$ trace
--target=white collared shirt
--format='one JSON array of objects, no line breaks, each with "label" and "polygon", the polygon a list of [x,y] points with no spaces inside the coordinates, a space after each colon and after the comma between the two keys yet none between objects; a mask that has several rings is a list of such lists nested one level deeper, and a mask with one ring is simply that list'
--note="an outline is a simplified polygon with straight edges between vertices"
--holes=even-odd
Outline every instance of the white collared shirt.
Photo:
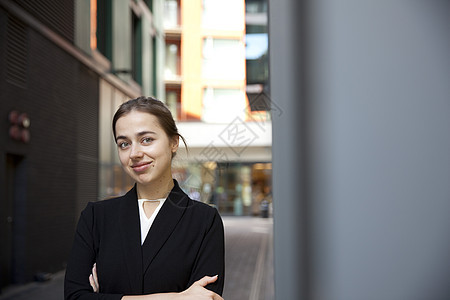
[{"label": "white collared shirt", "polygon": [[[159,211],[163,205],[166,199],[162,197],[162,199],[151,200],[145,199],[138,199],[139,209],[140,220],[141,236],[141,245],[143,244],[152,225]],[[147,218],[147,217],[144,210],[144,203],[145,201],[156,202],[154,201],[159,201],[159,205],[158,206],[150,217],[151,218]]]}]

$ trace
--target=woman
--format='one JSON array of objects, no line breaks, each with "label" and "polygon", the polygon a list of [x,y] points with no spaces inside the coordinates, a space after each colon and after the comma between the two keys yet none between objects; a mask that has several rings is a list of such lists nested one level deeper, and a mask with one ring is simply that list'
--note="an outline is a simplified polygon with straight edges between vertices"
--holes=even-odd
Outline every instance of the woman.
[{"label": "woman", "polygon": [[217,210],[203,203],[190,199],[180,188],[176,180],[172,179],[171,162],[178,148],[180,135],[170,112],[162,102],[153,98],[140,97],[124,103],[120,106],[113,118],[113,133],[118,149],[119,158],[124,170],[137,184],[124,196],[88,204],[82,213],[78,224],[71,256],[67,267],[65,281],[65,299],[221,299],[224,281],[224,240],[223,225]]}]

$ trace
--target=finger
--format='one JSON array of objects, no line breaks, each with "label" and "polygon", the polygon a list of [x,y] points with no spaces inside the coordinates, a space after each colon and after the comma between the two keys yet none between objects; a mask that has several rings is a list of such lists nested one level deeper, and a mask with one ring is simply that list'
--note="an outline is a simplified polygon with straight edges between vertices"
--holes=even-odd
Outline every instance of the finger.
[{"label": "finger", "polygon": [[95,283],[97,289],[97,291],[99,286],[98,279],[97,271],[96,267],[96,263],[95,263],[92,270],[93,279]]},{"label": "finger", "polygon": [[92,288],[94,289],[95,288],[95,284],[91,273],[89,277],[89,282]]},{"label": "finger", "polygon": [[218,275],[216,275],[212,277],[208,276],[205,276],[196,282],[198,284],[203,287],[214,282],[218,279]]},{"label": "finger", "polygon": [[89,282],[94,292],[97,292],[98,290],[97,286],[96,286],[92,273],[89,277]]}]

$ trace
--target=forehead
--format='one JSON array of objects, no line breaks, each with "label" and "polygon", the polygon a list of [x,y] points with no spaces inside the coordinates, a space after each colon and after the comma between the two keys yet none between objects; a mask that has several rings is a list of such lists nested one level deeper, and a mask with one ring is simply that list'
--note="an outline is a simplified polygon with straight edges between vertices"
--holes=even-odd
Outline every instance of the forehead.
[{"label": "forehead", "polygon": [[149,131],[153,131],[157,133],[163,130],[157,117],[152,114],[145,112],[136,111],[132,111],[120,117],[117,121],[115,126],[117,135],[130,134],[145,131],[143,130]]}]

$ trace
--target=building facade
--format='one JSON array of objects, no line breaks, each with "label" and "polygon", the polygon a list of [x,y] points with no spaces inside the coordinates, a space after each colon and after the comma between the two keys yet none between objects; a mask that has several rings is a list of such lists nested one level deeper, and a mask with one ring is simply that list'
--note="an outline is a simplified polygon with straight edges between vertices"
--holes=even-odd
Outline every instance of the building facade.
[{"label": "building facade", "polygon": [[252,86],[259,89],[249,98],[247,89],[248,71],[246,67],[246,54],[248,50],[246,36],[246,4],[244,0],[223,1],[211,0],[165,0],[166,61],[165,76],[167,102],[177,117],[180,131],[187,141],[188,151],[181,148],[175,162],[175,176],[182,183],[182,187],[195,198],[216,205],[222,214],[249,215],[259,214],[261,200],[270,200],[271,170],[271,131],[270,112],[263,89],[264,81]]},{"label": "building facade", "polygon": [[163,1],[142,1],[104,0],[22,1],[0,0],[0,114],[2,122],[0,138],[0,287],[31,281],[39,274],[56,272],[64,268],[69,253],[78,216],[88,202],[123,192],[130,184],[117,166],[110,124],[112,114],[122,101],[143,94],[164,98],[165,91],[163,78],[164,58],[164,35],[162,24]]},{"label": "building facade", "polygon": [[158,0],[37,0],[0,0],[0,113],[3,130],[0,139],[0,288],[31,281],[65,268],[79,214],[89,201],[95,201],[124,193],[133,184],[120,167],[111,133],[112,114],[123,101],[142,95],[152,95],[166,102],[177,119],[180,132],[187,138],[189,152],[181,147],[174,164],[174,175],[193,198],[216,205],[222,214],[258,214],[260,201],[270,198],[271,170],[271,124],[266,102],[248,98],[245,52],[246,48],[245,2],[240,0],[225,2],[209,0],[170,1]]}]

